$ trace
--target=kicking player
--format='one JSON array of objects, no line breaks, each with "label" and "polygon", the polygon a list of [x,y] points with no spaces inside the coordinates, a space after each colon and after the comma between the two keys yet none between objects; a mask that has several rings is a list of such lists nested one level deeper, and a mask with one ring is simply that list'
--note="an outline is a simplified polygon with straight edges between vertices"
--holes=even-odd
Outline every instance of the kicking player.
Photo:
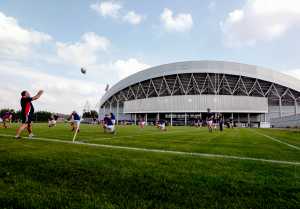
[{"label": "kicking player", "polygon": [[78,132],[80,132],[79,126],[80,126],[81,119],[77,112],[75,111],[73,111],[70,116],[71,120],[70,118],[70,123],[72,130],[70,131],[76,131],[78,127]]},{"label": "kicking player", "polygon": [[38,91],[38,92],[35,96],[31,97],[29,92],[25,90],[21,92],[21,102],[20,100],[22,110],[21,111],[21,118],[22,122],[21,126],[17,129],[17,132],[15,138],[18,139],[20,138],[20,135],[25,128],[27,128],[29,134],[29,138],[31,138],[34,136],[32,132],[32,120],[34,111],[34,107],[33,106],[32,101],[39,99],[42,94],[43,94],[43,90]]}]

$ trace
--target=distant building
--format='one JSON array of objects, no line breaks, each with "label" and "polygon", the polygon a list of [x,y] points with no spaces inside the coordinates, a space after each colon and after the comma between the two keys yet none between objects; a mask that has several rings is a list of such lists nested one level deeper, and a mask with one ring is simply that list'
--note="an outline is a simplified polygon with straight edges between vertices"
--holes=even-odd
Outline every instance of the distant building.
[{"label": "distant building", "polygon": [[174,125],[179,124],[186,125],[199,118],[205,119],[207,109],[210,108],[212,112],[218,113],[222,113],[225,119],[233,118],[234,122],[242,126],[251,124],[257,126],[264,122],[268,122],[272,119],[296,114],[299,112],[300,92],[300,81],[292,77],[273,70],[263,68],[256,66],[232,62],[216,61],[190,61],[167,64],[150,68],[134,74],[120,81],[109,89],[102,98],[100,102],[99,116],[103,116],[105,113],[114,112],[118,120],[137,120],[142,117],[146,121],[153,121],[159,119],[163,119]]}]

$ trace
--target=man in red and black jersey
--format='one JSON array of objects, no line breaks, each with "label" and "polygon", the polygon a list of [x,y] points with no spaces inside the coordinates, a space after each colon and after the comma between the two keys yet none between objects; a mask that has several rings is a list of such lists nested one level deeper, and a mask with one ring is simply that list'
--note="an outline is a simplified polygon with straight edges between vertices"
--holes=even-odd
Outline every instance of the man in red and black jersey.
[{"label": "man in red and black jersey", "polygon": [[20,100],[22,110],[21,111],[21,116],[22,124],[17,130],[16,139],[20,138],[20,135],[22,131],[23,131],[26,127],[29,133],[29,137],[31,138],[33,137],[32,130],[32,124],[31,124],[34,111],[34,108],[32,104],[32,101],[39,99],[43,92],[41,89],[34,97],[31,97],[28,91],[22,91],[21,94],[21,102]]}]

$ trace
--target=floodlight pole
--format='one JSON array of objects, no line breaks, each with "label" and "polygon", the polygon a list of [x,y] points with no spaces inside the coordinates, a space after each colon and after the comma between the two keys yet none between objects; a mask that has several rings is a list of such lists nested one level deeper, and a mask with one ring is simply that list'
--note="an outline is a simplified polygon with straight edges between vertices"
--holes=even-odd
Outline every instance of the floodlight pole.
[{"label": "floodlight pole", "polygon": [[297,115],[298,109],[297,104],[297,100],[295,99],[294,103],[295,101],[295,115]]},{"label": "floodlight pole", "polygon": [[267,122],[267,116],[265,112],[264,115],[264,122]]},{"label": "floodlight pole", "polygon": [[116,123],[118,126],[119,122],[119,101],[117,101],[117,115],[116,113],[117,117],[116,120],[117,118]]},{"label": "floodlight pole", "polygon": [[280,113],[279,111],[280,115],[280,118],[282,118],[282,101],[280,96],[279,99],[279,107]]}]

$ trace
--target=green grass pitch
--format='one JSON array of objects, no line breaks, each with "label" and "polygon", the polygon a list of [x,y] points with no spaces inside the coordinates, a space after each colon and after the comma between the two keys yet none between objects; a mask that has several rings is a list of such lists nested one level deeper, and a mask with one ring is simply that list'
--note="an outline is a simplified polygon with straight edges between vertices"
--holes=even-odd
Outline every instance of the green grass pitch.
[{"label": "green grass pitch", "polygon": [[[12,137],[15,133],[16,125],[9,129],[0,128],[0,208],[32,209],[37,208],[43,209],[52,208],[101,208],[105,209],[114,208],[147,208],[151,209],[166,208],[222,208],[251,209],[268,208],[277,209],[300,208],[300,132],[296,130],[250,129],[227,129],[223,132],[216,131],[209,134],[206,128],[183,127],[169,127],[167,132],[161,132],[153,127],[147,127],[143,129],[133,126],[119,127],[116,135],[104,134],[102,129],[95,125],[81,125],[81,129],[77,139],[81,144],[65,143],[71,141],[73,135],[68,124],[60,124],[54,128],[48,128],[46,124],[34,124],[34,132],[37,139],[30,140],[25,138],[18,141]],[[161,151],[177,151],[175,152],[158,152]],[[197,153],[201,155],[193,155],[189,153]],[[135,150],[129,148],[142,148]],[[105,147],[101,145],[110,145]]]}]

